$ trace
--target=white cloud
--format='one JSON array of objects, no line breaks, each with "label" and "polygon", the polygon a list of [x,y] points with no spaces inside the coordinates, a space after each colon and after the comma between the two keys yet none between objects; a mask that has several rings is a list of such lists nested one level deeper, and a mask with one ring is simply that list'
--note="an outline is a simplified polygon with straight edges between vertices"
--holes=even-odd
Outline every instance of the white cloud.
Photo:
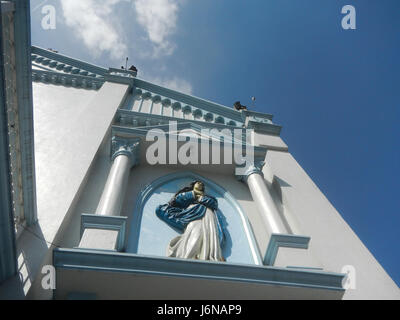
[{"label": "white cloud", "polygon": [[113,59],[120,60],[126,56],[127,52],[127,48],[120,34],[113,23],[111,14],[115,5],[124,0],[61,0],[61,3],[66,24],[74,30],[77,36],[81,38],[86,46],[89,48],[94,56],[98,56],[104,52],[108,52]]},{"label": "white cloud", "polygon": [[134,6],[136,11],[138,23],[145,29],[149,39],[154,46],[154,56],[171,55],[174,49],[174,45],[168,41],[167,37],[175,32],[179,7],[179,0],[134,0]]},{"label": "white cloud", "polygon": [[176,77],[167,78],[155,77],[146,77],[144,74],[144,79],[145,79],[155,84],[174,90],[184,93],[188,94],[192,94],[193,90],[192,85],[187,81],[183,79]]},{"label": "white cloud", "polygon": [[[144,54],[142,59],[151,58],[147,52],[146,45],[151,45],[153,52],[153,58],[159,58],[163,56],[172,54],[175,47],[169,38],[176,30],[179,7],[186,0],[71,0],[60,0],[66,25],[70,27],[90,51],[93,56],[98,57],[104,53],[108,53],[112,59],[122,61],[128,55],[128,49],[133,50],[136,56],[140,56],[140,52]],[[147,36],[144,44],[137,33],[135,39],[127,43],[126,39],[132,36],[133,30],[128,30],[118,26],[118,19],[127,19],[118,15],[116,6],[123,2],[131,4],[131,8],[135,10],[137,17],[137,24],[144,29]],[[189,94],[193,91],[191,84],[187,81],[178,77],[148,77],[148,80],[168,88]],[[135,43],[135,48],[127,48],[129,43]],[[125,26],[129,24],[125,20]],[[131,23],[130,27],[135,26]],[[158,72],[167,70],[158,70]]]}]

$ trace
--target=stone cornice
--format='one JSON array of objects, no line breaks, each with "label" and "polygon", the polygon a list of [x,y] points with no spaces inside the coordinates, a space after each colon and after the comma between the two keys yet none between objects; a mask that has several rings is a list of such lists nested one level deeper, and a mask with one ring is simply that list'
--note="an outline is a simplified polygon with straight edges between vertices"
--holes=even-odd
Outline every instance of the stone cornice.
[{"label": "stone cornice", "polygon": [[103,79],[96,78],[88,76],[75,75],[63,73],[33,69],[32,72],[32,81],[37,82],[50,83],[48,84],[60,85],[68,87],[72,87],[93,90],[98,90],[103,85],[104,81]]},{"label": "stone cornice", "polygon": [[186,94],[162,87],[140,79],[136,78],[134,82],[136,87],[142,89],[146,90],[151,92],[180,102],[187,105],[202,109],[202,110],[220,115],[238,122],[242,122],[242,116],[241,112],[235,110],[219,104],[203,99]]},{"label": "stone cornice", "polygon": [[[112,128],[112,135],[117,136],[123,138],[136,138],[145,139],[149,131],[153,129],[159,129],[163,130],[166,134],[166,139],[169,139],[170,136],[175,138],[177,134],[175,133],[168,133],[168,125],[137,128],[130,128],[117,126],[113,125]],[[258,146],[253,146],[252,149],[253,149],[252,153],[256,161],[260,161],[264,160],[268,149],[266,147]],[[192,123],[177,123],[177,129],[178,131],[186,129],[191,129],[201,134],[201,126],[196,125]],[[231,147],[242,148],[246,148],[246,142],[242,140],[240,142],[234,139]],[[211,135],[210,138],[218,139],[220,140],[221,146],[224,146],[224,142],[220,137]],[[212,144],[211,139],[209,139],[209,143]],[[263,160],[257,160],[261,158]],[[198,140],[201,141],[201,139]]]},{"label": "stone cornice", "polygon": [[[233,108],[190,95],[173,90],[136,78],[136,72],[121,69],[111,68],[107,69],[65,56],[56,52],[32,46],[32,53],[31,58],[38,68],[42,68],[46,70],[33,70],[34,75],[33,80],[37,81],[50,82],[54,80],[53,84],[58,84],[65,85],[59,77],[54,75],[52,72],[60,74],[65,77],[65,82],[69,85],[76,87],[89,88],[93,82],[93,89],[97,89],[100,87],[98,82],[92,81],[107,81],[116,83],[127,84],[132,88],[132,94],[140,96],[145,99],[151,99],[156,103],[161,103],[166,107],[171,107],[176,111],[181,110],[186,114],[192,114],[195,120],[201,118],[206,122],[212,122],[218,124],[225,124],[229,126],[240,126],[244,124],[247,127],[266,134],[279,135],[281,131],[281,127],[272,123],[272,115],[249,110],[244,110],[238,111]],[[96,79],[91,81],[88,78]]]},{"label": "stone cornice", "polygon": [[280,286],[314,288],[344,292],[342,285],[345,274],[334,273],[316,270],[308,270],[285,268],[266,266],[256,266],[195,260],[175,259],[126,253],[79,249],[60,249],[58,248],[53,251],[53,263],[57,270],[64,269],[70,269],[86,271],[104,271],[125,273],[151,275],[181,277],[195,279],[209,279],[226,281],[243,282]]},{"label": "stone cornice", "polygon": [[[104,77],[108,70],[104,68],[91,64],[72,58],[66,56],[52,51],[43,49],[32,45],[32,61],[36,61],[45,65],[49,65],[54,68],[61,71],[67,72],[71,72],[84,73],[80,75],[86,75],[91,73],[97,76],[102,76]],[[45,58],[38,61],[37,60],[41,58]],[[43,60],[49,60],[48,63]]]},{"label": "stone cornice", "polygon": [[217,128],[226,128],[230,129],[235,128],[242,128],[243,124],[232,121],[227,124],[223,124],[219,123],[202,121],[198,120],[190,120],[182,118],[167,116],[163,115],[159,115],[119,109],[117,113],[116,121],[121,125],[127,125],[140,126],[141,121],[145,125],[148,120],[152,126],[153,125],[167,124],[171,121],[176,121],[179,123],[186,123],[190,122],[204,127]]}]

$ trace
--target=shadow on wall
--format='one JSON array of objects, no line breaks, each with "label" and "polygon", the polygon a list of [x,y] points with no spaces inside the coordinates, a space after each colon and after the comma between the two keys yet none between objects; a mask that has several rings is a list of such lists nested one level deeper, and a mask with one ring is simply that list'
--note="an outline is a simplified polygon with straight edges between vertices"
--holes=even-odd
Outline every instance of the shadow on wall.
[{"label": "shadow on wall", "polygon": [[17,249],[18,271],[17,275],[5,282],[0,287],[0,300],[9,299],[16,300],[25,299],[27,294],[35,279],[40,273],[40,268],[43,260],[48,252],[49,248],[44,238],[40,225],[38,223],[33,226],[24,229],[23,232],[17,242]]}]

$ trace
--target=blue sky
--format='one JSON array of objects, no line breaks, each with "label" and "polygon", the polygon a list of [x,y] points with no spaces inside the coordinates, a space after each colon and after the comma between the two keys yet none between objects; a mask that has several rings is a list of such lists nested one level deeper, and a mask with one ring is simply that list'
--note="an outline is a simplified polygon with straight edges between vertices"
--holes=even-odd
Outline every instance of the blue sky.
[{"label": "blue sky", "polygon": [[[47,48],[53,48],[64,54],[106,67],[121,67],[127,57],[139,68],[139,77],[229,106],[237,100],[249,106],[251,95],[257,98],[255,110],[275,114],[274,122],[283,126],[282,136],[293,155],[395,281],[400,285],[400,251],[397,244],[400,224],[400,207],[398,181],[400,177],[399,130],[400,20],[398,16],[400,5],[399,0],[211,0],[196,1],[192,0],[32,0],[32,44]],[[341,8],[348,4],[354,5],[357,13],[357,30],[343,30],[341,26]],[[41,26],[43,6],[51,4],[56,8],[56,30],[44,30]]]}]

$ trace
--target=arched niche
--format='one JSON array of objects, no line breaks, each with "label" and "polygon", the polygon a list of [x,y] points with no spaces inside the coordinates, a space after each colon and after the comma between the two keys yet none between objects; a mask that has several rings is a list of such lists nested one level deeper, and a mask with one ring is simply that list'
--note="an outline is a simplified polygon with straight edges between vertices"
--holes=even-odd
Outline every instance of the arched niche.
[{"label": "arched niche", "polygon": [[166,249],[170,240],[179,235],[179,232],[169,226],[163,221],[156,216],[155,211],[158,205],[167,203],[177,191],[184,187],[189,185],[193,180],[200,180],[204,182],[207,194],[217,197],[220,212],[223,217],[223,222],[227,230],[225,246],[223,248],[223,252],[226,262],[262,265],[261,258],[250,226],[248,220],[241,207],[233,196],[226,190],[212,181],[197,174],[190,172],[180,172],[164,176],[154,181],[143,190],[139,194],[133,214],[132,221],[127,241],[127,252],[132,253],[166,257]]}]

